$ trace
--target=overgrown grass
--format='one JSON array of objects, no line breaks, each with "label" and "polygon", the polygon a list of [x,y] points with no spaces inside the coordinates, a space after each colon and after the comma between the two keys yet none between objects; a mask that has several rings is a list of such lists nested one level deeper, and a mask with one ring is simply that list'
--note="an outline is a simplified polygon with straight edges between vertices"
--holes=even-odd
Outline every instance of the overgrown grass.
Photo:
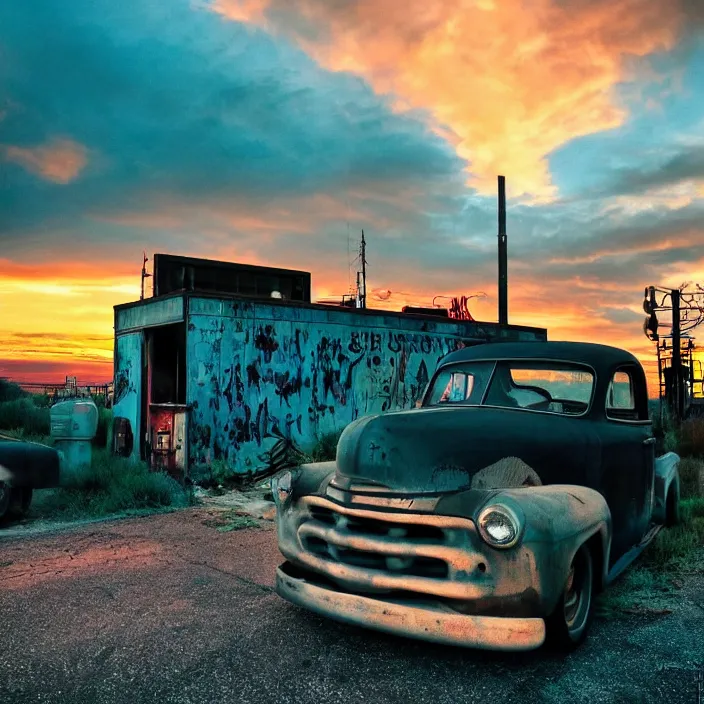
[{"label": "overgrown grass", "polygon": [[337,446],[342,430],[338,430],[323,434],[318,438],[309,452],[305,453],[305,462],[317,462],[334,461],[336,457]]},{"label": "overgrown grass", "polygon": [[5,436],[26,442],[30,442],[37,443],[49,446],[54,446],[54,439],[47,435],[27,432],[22,428],[11,430],[0,428],[0,432]]},{"label": "overgrown grass", "polygon": [[681,483],[681,496],[683,499],[700,497],[704,497],[704,460],[691,457],[685,457],[681,459],[679,470]]},{"label": "overgrown grass", "polygon": [[156,510],[171,507],[182,507],[190,504],[190,497],[175,480],[163,473],[151,472],[145,463],[138,463],[112,455],[106,450],[93,450],[92,466],[63,473],[61,487],[37,492],[30,511],[30,517],[57,520],[71,520],[101,517],[147,509]]},{"label": "overgrown grass", "polygon": [[[53,442],[50,437],[50,406],[36,405],[36,398],[29,396],[10,401],[0,402],[0,431],[19,439],[51,444]],[[112,439],[113,410],[103,407],[99,407],[97,430],[92,442],[94,447],[103,448],[110,446]]]},{"label": "overgrown grass", "polygon": [[704,457],[704,418],[693,418],[682,423],[677,431],[678,438],[679,453],[684,457]]},{"label": "overgrown grass", "polygon": [[680,506],[680,525],[662,529],[639,561],[627,570],[618,581],[599,596],[597,603],[597,613],[607,618],[629,613],[649,615],[667,614],[675,608],[679,600],[679,591],[683,584],[680,579],[688,573],[704,573],[704,496],[695,496],[681,500]]},{"label": "overgrown grass", "polygon": [[656,571],[669,572],[704,568],[704,502],[704,498],[696,497],[681,501],[680,505],[681,521],[679,525],[663,529],[648,548],[644,557],[644,563]]},{"label": "overgrown grass", "polygon": [[35,405],[30,396],[0,403],[0,428],[4,430],[23,430],[25,434],[38,435],[48,435],[50,427],[50,417],[48,408],[40,408]]}]

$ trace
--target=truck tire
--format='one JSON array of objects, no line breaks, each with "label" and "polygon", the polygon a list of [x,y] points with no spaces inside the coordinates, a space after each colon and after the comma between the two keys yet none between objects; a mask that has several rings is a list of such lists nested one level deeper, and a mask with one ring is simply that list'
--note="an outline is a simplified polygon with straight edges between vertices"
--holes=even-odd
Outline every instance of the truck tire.
[{"label": "truck tire", "polygon": [[11,487],[6,483],[0,480],[0,521],[3,521],[7,514],[10,506],[11,494]]},{"label": "truck tire", "polygon": [[30,487],[18,487],[11,490],[10,495],[10,502],[7,514],[10,519],[20,519],[26,516],[30,507],[33,494],[33,489]]},{"label": "truck tire", "polygon": [[668,491],[666,502],[665,524],[668,528],[676,525],[680,522],[679,501],[679,485],[677,485],[673,482]]},{"label": "truck tire", "polygon": [[576,553],[569,571],[564,590],[553,613],[546,620],[546,639],[550,645],[563,651],[573,650],[583,642],[587,635],[591,622],[594,610],[594,576],[593,559],[590,551],[586,545],[582,545]]}]

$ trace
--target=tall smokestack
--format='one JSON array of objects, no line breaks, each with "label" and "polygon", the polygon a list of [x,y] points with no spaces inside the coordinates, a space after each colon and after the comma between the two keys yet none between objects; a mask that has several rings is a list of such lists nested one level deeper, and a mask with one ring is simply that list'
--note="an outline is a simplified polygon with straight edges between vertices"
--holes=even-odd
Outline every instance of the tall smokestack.
[{"label": "tall smokestack", "polygon": [[507,255],[506,212],[505,177],[500,175],[498,178],[498,320],[500,325],[508,325]]}]

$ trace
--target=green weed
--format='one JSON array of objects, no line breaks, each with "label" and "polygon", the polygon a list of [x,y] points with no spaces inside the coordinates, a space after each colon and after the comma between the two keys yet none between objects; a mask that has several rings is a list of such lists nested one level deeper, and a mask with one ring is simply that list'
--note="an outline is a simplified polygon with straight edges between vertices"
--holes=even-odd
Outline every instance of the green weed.
[{"label": "green weed", "polygon": [[682,458],[679,468],[681,485],[681,494],[682,498],[687,498],[704,497],[704,460],[693,458]]},{"label": "green weed", "polygon": [[684,457],[704,457],[704,418],[694,418],[681,423],[678,434],[679,448],[679,454]]},{"label": "green weed", "polygon": [[94,450],[91,466],[61,473],[62,479],[60,488],[36,492],[30,511],[30,517],[47,519],[68,520],[99,517],[122,513],[137,509],[157,509],[169,507],[181,507],[189,505],[189,496],[175,480],[163,473],[150,471],[146,465],[112,455],[106,450]]},{"label": "green weed", "polygon": [[4,430],[23,430],[26,435],[48,435],[50,427],[50,417],[48,408],[40,408],[35,405],[30,397],[25,397],[0,403],[0,427]]},{"label": "green weed", "polygon": [[342,430],[338,430],[323,434],[319,436],[310,451],[303,453],[302,463],[309,463],[331,461],[336,460],[337,447]]}]

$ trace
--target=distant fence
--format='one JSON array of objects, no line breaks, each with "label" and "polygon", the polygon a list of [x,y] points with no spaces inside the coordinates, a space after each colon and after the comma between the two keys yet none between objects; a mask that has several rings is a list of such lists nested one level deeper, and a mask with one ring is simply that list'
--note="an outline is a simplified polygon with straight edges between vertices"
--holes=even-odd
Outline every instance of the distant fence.
[{"label": "distant fence", "polygon": [[4,381],[13,383],[29,393],[49,396],[54,401],[71,398],[92,397],[90,398],[103,397],[107,406],[111,406],[113,399],[113,383],[87,382],[77,381],[76,377],[67,377],[65,381],[56,383],[34,382],[28,382],[4,377],[0,377]]}]

